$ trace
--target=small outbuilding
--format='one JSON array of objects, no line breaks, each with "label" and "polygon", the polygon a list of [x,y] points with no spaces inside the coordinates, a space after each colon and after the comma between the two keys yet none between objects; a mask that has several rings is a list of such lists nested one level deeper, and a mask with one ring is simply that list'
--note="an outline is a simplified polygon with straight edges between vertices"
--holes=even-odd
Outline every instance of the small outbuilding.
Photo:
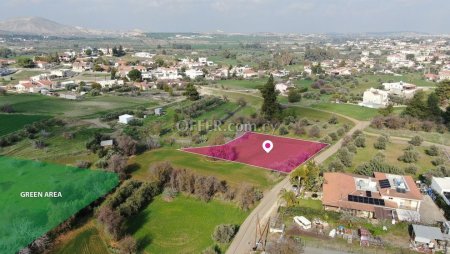
[{"label": "small outbuilding", "polygon": [[163,108],[156,108],[155,107],[154,112],[156,116],[161,116],[163,113]]},{"label": "small outbuilding", "polygon": [[412,226],[411,239],[413,242],[415,248],[421,251],[433,249],[437,249],[437,250],[442,248],[445,241],[444,236],[441,231],[440,228],[436,227],[425,226],[423,225],[413,224]]},{"label": "small outbuilding", "polygon": [[119,120],[118,122],[123,124],[127,124],[132,120],[134,119],[134,116],[127,114],[123,114],[125,115],[121,115],[119,116]]}]

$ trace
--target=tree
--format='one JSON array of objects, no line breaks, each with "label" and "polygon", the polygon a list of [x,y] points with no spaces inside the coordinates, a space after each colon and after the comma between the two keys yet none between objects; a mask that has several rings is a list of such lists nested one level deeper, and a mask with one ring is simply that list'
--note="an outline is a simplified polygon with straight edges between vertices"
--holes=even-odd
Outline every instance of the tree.
[{"label": "tree", "polygon": [[0,88],[0,96],[5,96],[7,93],[6,89],[2,88]]},{"label": "tree", "polygon": [[35,64],[34,63],[32,59],[28,57],[20,56],[22,57],[18,57],[16,63],[17,61],[17,65],[24,68],[30,68],[34,67]]},{"label": "tree", "polygon": [[339,159],[334,159],[328,166],[328,171],[335,172],[339,172],[344,171],[345,167]]},{"label": "tree", "polygon": [[275,89],[274,79],[272,75],[271,74],[266,84],[262,87],[260,89],[263,99],[263,103],[261,108],[261,112],[265,119],[268,120],[274,120],[280,116],[281,111],[281,107],[279,103],[277,101],[277,97],[278,93]]},{"label": "tree", "polygon": [[347,167],[351,167],[352,166],[353,154],[349,152],[347,148],[346,147],[342,147],[344,148],[339,149],[337,153],[337,158],[341,161],[343,165]]},{"label": "tree", "polygon": [[446,80],[442,82],[441,82],[438,84],[437,85],[435,92],[439,97],[440,99],[440,103],[443,104],[450,99],[450,80]]},{"label": "tree", "polygon": [[423,141],[423,138],[421,136],[417,136],[417,135],[413,137],[409,142],[411,144],[415,146],[420,146]]},{"label": "tree", "polygon": [[425,93],[422,91],[418,91],[409,102],[407,106],[403,112],[403,114],[407,115],[421,119],[428,117],[427,107],[425,101]]},{"label": "tree", "polygon": [[122,178],[125,176],[126,172],[125,172],[127,165],[127,158],[119,154],[113,154],[108,161],[108,170],[118,173],[121,177]]},{"label": "tree", "polygon": [[442,110],[440,108],[440,99],[436,92],[434,92],[430,94],[427,99],[427,108],[429,112],[429,117],[436,120],[440,119],[442,114]]},{"label": "tree", "polygon": [[116,78],[117,69],[113,67],[112,69],[111,67],[111,75],[110,79],[113,80],[117,79]]},{"label": "tree", "polygon": [[286,190],[287,189],[282,189],[280,192],[280,196],[285,202],[288,208],[296,204],[297,200],[296,198],[296,194],[294,192]]},{"label": "tree", "polygon": [[425,150],[425,153],[430,156],[435,156],[439,155],[439,148],[437,146],[433,145],[430,146],[430,147]]},{"label": "tree", "polygon": [[288,101],[291,103],[299,102],[301,99],[301,94],[298,89],[292,88],[288,90]]},{"label": "tree", "polygon": [[392,104],[389,104],[387,107],[378,109],[378,113],[384,116],[387,116],[392,114],[394,110],[394,108]]},{"label": "tree", "polygon": [[217,226],[216,226],[213,234],[212,237],[214,241],[225,244],[230,243],[233,238],[237,232],[238,228],[238,226],[237,225],[229,224],[221,224]]},{"label": "tree", "polygon": [[302,181],[305,182],[308,176],[308,167],[305,165],[303,165],[299,168],[298,168],[292,172],[291,171],[290,178],[290,182],[297,185],[297,196],[300,192],[300,190],[302,185]]},{"label": "tree", "polygon": [[354,144],[358,147],[365,147],[366,145],[366,141],[364,135],[361,135],[357,136],[354,140]]},{"label": "tree", "polygon": [[308,134],[310,137],[314,137],[319,138],[320,136],[320,127],[319,127],[316,125],[315,125],[311,127],[308,133]]},{"label": "tree", "polygon": [[381,137],[378,137],[376,142],[374,144],[374,148],[378,149],[379,150],[384,150],[386,149],[387,139],[383,136],[379,136]]},{"label": "tree", "polygon": [[128,235],[129,236],[125,236],[119,243],[119,249],[121,254],[135,254],[137,251],[137,243],[135,239],[132,236]]},{"label": "tree", "polygon": [[0,48],[0,58],[6,58],[10,57],[15,56],[15,54],[11,49],[7,48]]},{"label": "tree", "polygon": [[85,50],[85,54],[88,56],[91,56],[92,54],[92,50],[88,48],[88,49]]},{"label": "tree", "polygon": [[185,92],[184,91],[183,95],[187,96],[189,100],[194,101],[199,100],[200,98],[200,96],[196,88],[193,83],[189,83],[186,87]]},{"label": "tree", "polygon": [[131,156],[129,155],[133,155],[136,153],[137,143],[136,141],[129,136],[127,135],[121,135],[123,136],[119,136],[116,141],[117,143],[118,148],[126,155]]},{"label": "tree", "polygon": [[134,69],[130,71],[129,70],[128,77],[131,81],[141,81],[141,79],[142,75],[140,71],[136,69]]},{"label": "tree", "polygon": [[123,217],[116,211],[115,211],[110,207],[106,205],[105,205],[101,207],[97,216],[98,220],[103,224],[107,232],[116,240],[120,239],[122,236],[124,231],[125,221]]}]

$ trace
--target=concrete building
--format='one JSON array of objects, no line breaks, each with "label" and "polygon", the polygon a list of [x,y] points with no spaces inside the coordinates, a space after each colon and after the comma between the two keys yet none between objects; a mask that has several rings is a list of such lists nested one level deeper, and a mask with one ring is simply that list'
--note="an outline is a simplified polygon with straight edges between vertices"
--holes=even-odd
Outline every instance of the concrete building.
[{"label": "concrete building", "polygon": [[134,119],[134,117],[133,116],[128,114],[124,114],[124,115],[119,116],[119,121],[117,122],[124,124],[128,124],[130,121]]},{"label": "concrete building", "polygon": [[387,106],[389,102],[389,93],[386,91],[381,90],[373,88],[369,88],[371,89],[366,90],[363,95],[363,100],[359,105],[366,107],[373,108],[383,108]]},{"label": "concrete building", "polygon": [[431,186],[430,187],[437,193],[442,196],[442,197],[447,204],[450,205],[450,177],[432,177],[431,184]]}]

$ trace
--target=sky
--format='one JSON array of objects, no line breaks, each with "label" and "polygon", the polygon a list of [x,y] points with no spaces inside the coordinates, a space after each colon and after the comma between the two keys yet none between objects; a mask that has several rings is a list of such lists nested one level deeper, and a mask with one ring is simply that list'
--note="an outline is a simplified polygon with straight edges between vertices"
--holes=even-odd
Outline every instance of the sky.
[{"label": "sky", "polygon": [[148,32],[212,32],[216,31],[249,33],[256,32],[305,33],[345,33],[410,31],[432,33],[450,33],[450,0],[0,0],[0,20],[16,17],[31,16],[37,16],[49,19],[63,24],[91,28],[109,30],[125,30],[138,29]]}]

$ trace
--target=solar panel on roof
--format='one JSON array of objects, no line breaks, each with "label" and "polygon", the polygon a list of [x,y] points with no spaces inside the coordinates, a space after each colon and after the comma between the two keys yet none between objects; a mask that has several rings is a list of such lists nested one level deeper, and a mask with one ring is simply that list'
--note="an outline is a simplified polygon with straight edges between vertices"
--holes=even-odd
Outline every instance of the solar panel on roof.
[{"label": "solar panel on roof", "polygon": [[365,197],[353,195],[348,195],[348,201],[360,203],[362,203],[376,205],[384,206],[385,204],[384,200],[382,199],[373,198],[369,197]]},{"label": "solar panel on roof", "polygon": [[380,189],[381,188],[389,188],[391,187],[390,183],[388,179],[382,179],[384,180],[379,180]]}]

